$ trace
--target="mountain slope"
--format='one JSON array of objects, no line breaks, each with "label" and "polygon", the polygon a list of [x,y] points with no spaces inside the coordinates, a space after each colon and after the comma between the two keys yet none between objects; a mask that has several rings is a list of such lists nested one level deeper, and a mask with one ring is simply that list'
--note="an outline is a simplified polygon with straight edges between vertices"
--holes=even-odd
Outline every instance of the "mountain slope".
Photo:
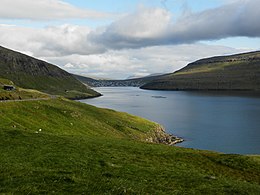
[{"label": "mountain slope", "polygon": [[147,143],[146,139],[151,137],[158,128],[158,124],[125,113],[121,113],[111,110],[98,108],[77,102],[64,99],[54,99],[56,100],[17,102],[0,102],[0,119],[0,194],[127,194],[260,194],[260,156],[248,156],[223,154],[207,151],[202,151],[169,146],[160,144]]},{"label": "mountain slope", "polygon": [[234,55],[228,56],[223,56],[215,57],[199,60],[195,62],[188,65],[182,69],[174,73],[164,76],[159,79],[150,82],[142,86],[141,88],[146,89],[173,90],[248,90],[253,91],[260,90],[260,53],[259,51],[253,52]]},{"label": "mountain slope", "polygon": [[67,72],[53,65],[48,63],[28,56],[5,48],[0,46],[0,77],[12,80],[15,84],[21,87],[31,89],[35,89],[47,93],[55,95],[62,95],[69,98],[82,98],[91,97],[99,95],[98,93],[88,88],[77,80]]}]

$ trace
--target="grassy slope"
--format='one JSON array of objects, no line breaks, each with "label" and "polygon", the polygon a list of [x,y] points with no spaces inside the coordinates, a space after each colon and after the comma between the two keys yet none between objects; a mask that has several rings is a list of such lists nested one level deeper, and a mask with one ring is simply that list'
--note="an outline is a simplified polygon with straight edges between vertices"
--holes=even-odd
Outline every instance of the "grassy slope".
[{"label": "grassy slope", "polygon": [[124,113],[120,113],[106,109],[102,109],[72,101],[59,99],[46,101],[26,102],[5,102],[0,104],[0,193],[50,193],[73,194],[92,193],[99,194],[103,193],[114,194],[130,193],[143,194],[260,194],[260,165],[259,156],[251,156],[229,155],[168,146],[164,145],[140,142],[151,135],[151,130],[157,128],[157,124]]},{"label": "grassy slope", "polygon": [[16,86],[15,85],[16,89],[12,91],[7,91],[3,89],[3,86],[6,85],[13,85],[14,87],[14,83],[11,81],[7,79],[4,79],[0,78],[0,101],[3,100],[17,100],[32,99],[45,98],[49,98],[51,97],[47,94],[40,92],[36,90],[28,89],[27,89],[20,88]]},{"label": "grassy slope", "polygon": [[216,57],[205,59],[200,60],[190,64],[182,69],[176,72],[142,86],[142,88],[147,89],[156,89],[179,90],[243,90],[260,91],[260,52],[252,52],[250,53],[240,54],[236,55],[221,57]]},{"label": "grassy slope", "polygon": [[7,79],[0,78],[0,85],[1,87],[5,85],[13,85],[15,84],[11,81]]},{"label": "grassy slope", "polygon": [[11,91],[7,91],[0,89],[0,101],[3,100],[17,100],[34,99],[45,98],[49,98],[51,97],[47,94],[40,92],[36,90],[31,90],[20,88],[15,89],[17,90]]},{"label": "grassy slope", "polygon": [[98,96],[99,94],[93,90],[87,87],[80,82],[71,75],[65,71],[53,65],[48,63],[28,56],[5,48],[0,47],[0,77],[5,78],[11,80],[16,84],[24,88],[31,89],[35,89],[49,94],[58,95],[62,95],[68,98],[75,99],[85,98],[90,97]]}]

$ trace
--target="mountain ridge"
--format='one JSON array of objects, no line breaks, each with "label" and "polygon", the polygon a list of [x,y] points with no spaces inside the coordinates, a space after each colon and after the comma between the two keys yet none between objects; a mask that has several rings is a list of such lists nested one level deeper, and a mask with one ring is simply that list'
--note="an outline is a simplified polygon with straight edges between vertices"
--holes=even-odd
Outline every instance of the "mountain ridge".
[{"label": "mountain ridge", "polygon": [[244,53],[225,56],[218,56],[207,58],[201,59],[189,64],[183,68],[170,74],[162,76],[162,77],[147,83],[140,87],[143,89],[168,90],[230,90],[253,91],[260,91],[260,51],[255,51],[251,52]]},{"label": "mountain ridge", "polygon": [[12,80],[16,84],[21,87],[31,89],[35,89],[47,93],[54,95],[60,95],[64,96],[68,98],[75,99],[93,97],[101,95],[88,87],[84,85],[76,79],[69,73],[56,66],[42,60],[37,59],[21,53],[8,49],[4,47],[0,46],[0,77]]}]

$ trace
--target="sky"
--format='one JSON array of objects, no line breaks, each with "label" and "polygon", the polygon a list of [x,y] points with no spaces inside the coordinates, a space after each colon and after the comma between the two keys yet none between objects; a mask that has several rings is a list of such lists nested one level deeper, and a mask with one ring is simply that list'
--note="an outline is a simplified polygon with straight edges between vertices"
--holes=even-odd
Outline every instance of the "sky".
[{"label": "sky", "polygon": [[126,0],[122,1],[112,0],[1,0],[0,15],[0,45],[52,63],[72,73],[98,78],[125,79],[123,78],[145,76],[156,73],[167,73],[175,71],[198,59],[219,55],[225,55],[260,50],[260,14],[259,10],[260,0]]}]

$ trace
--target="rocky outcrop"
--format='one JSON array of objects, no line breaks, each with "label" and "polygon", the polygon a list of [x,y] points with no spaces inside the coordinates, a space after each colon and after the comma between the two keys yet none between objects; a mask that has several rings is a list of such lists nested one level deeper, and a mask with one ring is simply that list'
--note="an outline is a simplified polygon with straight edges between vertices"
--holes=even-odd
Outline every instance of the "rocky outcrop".
[{"label": "rocky outcrop", "polygon": [[148,142],[157,143],[169,145],[174,145],[178,143],[180,143],[184,141],[183,139],[170,134],[166,133],[164,128],[162,126],[158,125],[154,130],[150,136],[145,140]]}]

